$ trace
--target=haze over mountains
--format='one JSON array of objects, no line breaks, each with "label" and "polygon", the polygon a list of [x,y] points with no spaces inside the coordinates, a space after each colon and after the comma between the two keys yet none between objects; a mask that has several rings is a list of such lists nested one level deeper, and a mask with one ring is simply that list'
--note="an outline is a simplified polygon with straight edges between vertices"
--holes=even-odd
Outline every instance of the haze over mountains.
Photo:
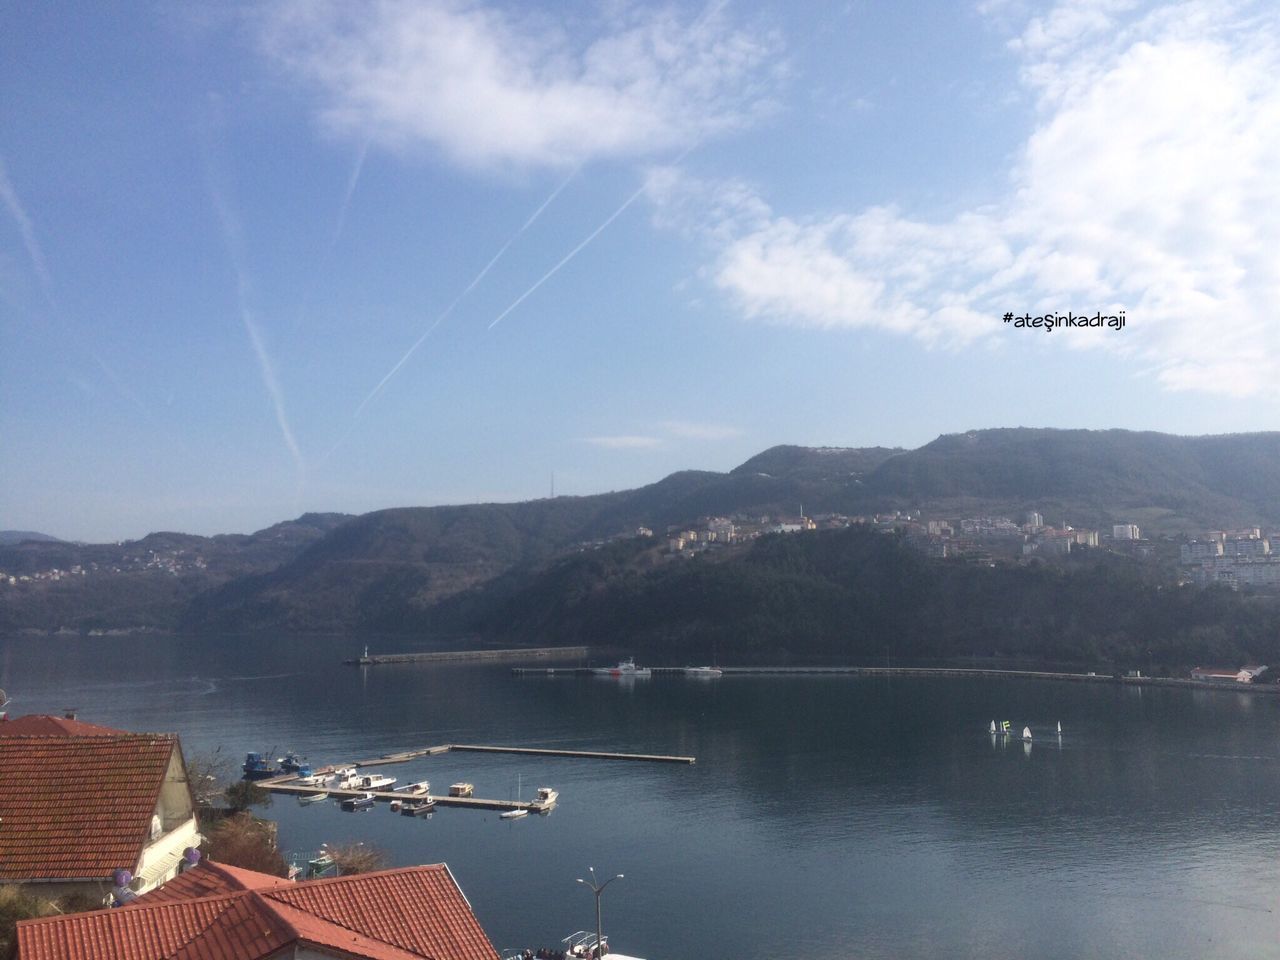
[{"label": "haze over mountains", "polygon": [[538,569],[581,544],[632,533],[642,525],[658,533],[709,515],[869,514],[903,509],[940,517],[1000,515],[1017,518],[1030,509],[1081,528],[1136,521],[1147,533],[1196,533],[1209,528],[1280,523],[1280,432],[1187,438],[1155,433],[1016,428],[945,435],[917,450],[773,447],[728,472],[683,471],[636,490],[514,503],[389,509],[358,516],[310,514],[250,535],[207,537],[161,533],[115,546],[32,541],[0,547],[0,571],[15,576],[61,571],[61,576],[0,587],[0,630],[130,628],[348,630],[364,631],[417,629],[434,620],[433,605],[504,577],[533,576]]}]

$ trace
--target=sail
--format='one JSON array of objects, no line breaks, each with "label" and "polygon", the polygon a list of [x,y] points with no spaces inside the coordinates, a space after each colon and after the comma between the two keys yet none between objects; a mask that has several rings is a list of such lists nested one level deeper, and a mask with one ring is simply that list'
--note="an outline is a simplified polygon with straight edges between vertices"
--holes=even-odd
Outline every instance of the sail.
[{"label": "sail", "polygon": [[1031,731],[1030,731],[1029,727],[1024,727],[1023,733],[1022,735],[1024,740],[1028,740],[1032,739]]},{"label": "sail", "polygon": [[996,733],[996,725],[993,719],[990,724],[990,733]]}]

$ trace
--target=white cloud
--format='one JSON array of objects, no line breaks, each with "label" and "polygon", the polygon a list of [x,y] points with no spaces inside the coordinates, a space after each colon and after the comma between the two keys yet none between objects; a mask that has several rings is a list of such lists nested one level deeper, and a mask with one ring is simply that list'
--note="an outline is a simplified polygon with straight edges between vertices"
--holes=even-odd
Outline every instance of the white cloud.
[{"label": "white cloud", "polygon": [[[1081,0],[1060,4],[1028,25],[1010,45],[1023,59],[1022,82],[1037,101],[1039,115],[1009,176],[1010,188],[1002,202],[939,222],[910,218],[891,206],[799,219],[778,215],[742,184],[699,185],[667,169],[649,177],[659,222],[678,225],[704,218],[717,256],[708,275],[751,318],[818,327],[873,327],[949,346],[1011,331],[999,322],[1004,312],[1126,309],[1129,325],[1124,332],[1054,331],[1072,346],[1101,346],[1129,353],[1168,387],[1247,396],[1280,394],[1280,330],[1274,306],[1280,299],[1280,69],[1280,31],[1276,12],[1232,4],[1191,2],[1134,15],[1128,2]],[[684,208],[699,194],[704,199],[700,215]]]},{"label": "white cloud", "polygon": [[681,439],[703,440],[708,441],[730,439],[743,435],[743,429],[718,423],[683,421],[663,421],[660,425],[665,432],[674,437]]},{"label": "white cloud", "polygon": [[430,145],[464,166],[569,166],[596,157],[642,155],[688,145],[698,139],[744,126],[771,105],[771,91],[780,72],[776,34],[732,25],[720,3],[691,18],[674,6],[655,10],[642,4],[610,6],[598,23],[551,24],[518,6],[507,11],[468,0],[381,0],[365,4],[280,0],[258,20],[263,50],[290,73],[317,91],[322,122],[333,131],[397,149]]},{"label": "white cloud", "polygon": [[661,444],[660,438],[643,435],[609,435],[583,438],[583,442],[607,449],[617,450],[634,449],[647,449],[656,447]]}]

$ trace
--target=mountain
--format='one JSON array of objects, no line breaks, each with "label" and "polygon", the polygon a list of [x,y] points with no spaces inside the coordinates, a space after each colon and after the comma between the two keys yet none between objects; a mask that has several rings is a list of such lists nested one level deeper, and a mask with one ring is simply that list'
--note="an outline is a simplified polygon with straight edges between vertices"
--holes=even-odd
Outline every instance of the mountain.
[{"label": "mountain", "polygon": [[58,542],[58,538],[42,533],[30,531],[0,530],[0,546],[17,544],[28,541]]},{"label": "mountain", "polygon": [[279,568],[309,544],[319,540],[349,518],[341,514],[307,514],[295,520],[279,523],[252,534],[205,537],[169,532],[152,533],[142,539],[116,544],[80,544],[57,541],[28,541],[0,548],[0,634],[17,630],[176,628],[181,612],[193,598],[228,581]]},{"label": "mountain", "polygon": [[450,597],[477,596],[477,588],[491,583],[509,595],[557,559],[647,526],[659,535],[707,516],[857,515],[906,510],[932,517],[1020,516],[1034,509],[1051,521],[1105,529],[1113,522],[1137,522],[1149,536],[1245,526],[1280,526],[1280,432],[1194,437],[1142,432],[1013,428],[944,435],[918,449],[778,446],[763,451],[727,473],[685,470],[638,489],[524,502],[394,509],[362,515],[311,514],[246,536],[197,537],[164,532],[118,546],[31,542],[0,548],[0,572],[13,576],[41,576],[78,565],[88,572],[54,582],[0,583],[0,630],[149,626],[197,631],[297,630],[374,632],[416,630],[447,619],[437,605]]},{"label": "mountain", "polygon": [[439,605],[437,626],[473,632],[500,644],[606,644],[665,662],[806,662],[879,663],[886,652],[911,659],[1010,658],[1188,668],[1202,662],[1273,662],[1280,653],[1280,602],[1275,598],[1248,597],[1225,590],[1179,587],[1148,566],[1106,551],[1089,551],[1064,563],[990,566],[927,558],[900,538],[857,526],[846,529],[764,537],[715,560],[710,555],[659,563],[655,548],[635,539],[560,560],[521,582],[497,581]]}]

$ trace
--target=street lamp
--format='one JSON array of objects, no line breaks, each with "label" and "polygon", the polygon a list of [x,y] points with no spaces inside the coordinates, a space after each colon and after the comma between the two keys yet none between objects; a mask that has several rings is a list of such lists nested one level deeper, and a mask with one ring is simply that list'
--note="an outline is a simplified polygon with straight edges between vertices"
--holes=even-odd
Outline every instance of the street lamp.
[{"label": "street lamp", "polygon": [[600,898],[606,887],[615,880],[624,878],[623,874],[616,875],[603,883],[598,883],[593,867],[589,867],[590,881],[579,878],[575,881],[588,887],[592,890],[595,896],[596,914],[596,929],[597,935],[595,956],[599,958],[603,956],[603,951]]}]

